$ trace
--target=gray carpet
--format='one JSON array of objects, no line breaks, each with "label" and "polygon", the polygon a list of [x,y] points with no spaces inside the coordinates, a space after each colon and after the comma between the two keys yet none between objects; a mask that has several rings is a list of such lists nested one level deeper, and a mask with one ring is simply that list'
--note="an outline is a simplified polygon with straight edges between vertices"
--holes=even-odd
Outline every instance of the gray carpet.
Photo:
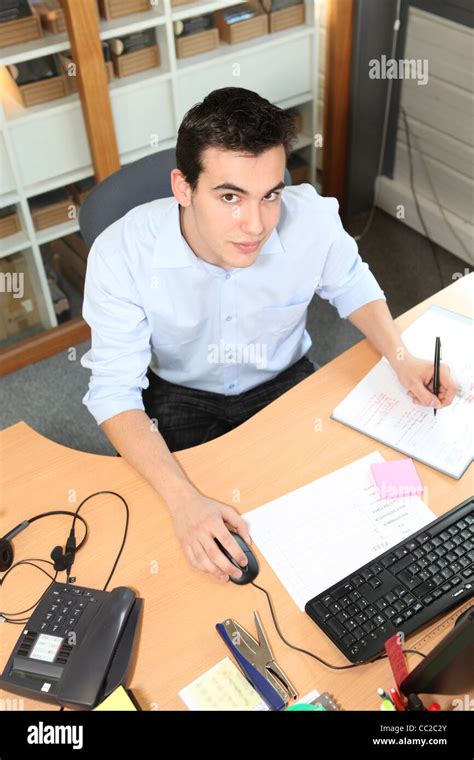
[{"label": "gray carpet", "polygon": [[[81,367],[80,359],[90,346],[87,342],[76,346],[76,358],[72,359],[67,351],[11,374],[2,381],[3,391],[0,418],[0,427],[4,428],[22,420],[47,437],[68,447],[93,453],[114,454],[113,449],[81,401],[87,389],[89,372]],[[436,247],[435,254],[425,238],[378,209],[370,231],[360,244],[361,255],[369,264],[385,293],[392,313],[395,317],[452,282],[456,273],[463,273],[466,264],[443,249]],[[335,308],[315,297],[309,309],[307,327],[314,341],[308,356],[321,366],[360,340],[362,336],[349,322],[339,319]],[[353,225],[351,232],[355,235],[363,226],[363,218],[358,225]]]}]

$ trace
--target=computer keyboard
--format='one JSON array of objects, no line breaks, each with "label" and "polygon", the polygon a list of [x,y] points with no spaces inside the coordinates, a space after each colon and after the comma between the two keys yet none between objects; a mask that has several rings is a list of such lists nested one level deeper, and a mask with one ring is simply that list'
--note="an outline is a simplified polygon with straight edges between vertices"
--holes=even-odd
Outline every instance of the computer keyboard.
[{"label": "computer keyboard", "polygon": [[474,584],[474,496],[467,500],[312,599],[305,604],[305,611],[328,636],[351,662],[366,662],[384,650],[384,642],[398,632],[404,632],[405,636],[426,625],[437,617],[473,596]]}]

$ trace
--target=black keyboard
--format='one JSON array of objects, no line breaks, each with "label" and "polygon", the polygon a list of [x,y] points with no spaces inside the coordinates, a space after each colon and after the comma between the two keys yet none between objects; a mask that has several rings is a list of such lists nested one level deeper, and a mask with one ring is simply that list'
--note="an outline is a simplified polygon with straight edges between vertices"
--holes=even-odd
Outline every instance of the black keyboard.
[{"label": "black keyboard", "polygon": [[474,586],[474,497],[471,497],[433,522],[306,603],[305,611],[328,636],[351,662],[366,662],[384,650],[385,641],[398,632],[403,632],[405,636],[426,625],[437,617],[473,596]]}]

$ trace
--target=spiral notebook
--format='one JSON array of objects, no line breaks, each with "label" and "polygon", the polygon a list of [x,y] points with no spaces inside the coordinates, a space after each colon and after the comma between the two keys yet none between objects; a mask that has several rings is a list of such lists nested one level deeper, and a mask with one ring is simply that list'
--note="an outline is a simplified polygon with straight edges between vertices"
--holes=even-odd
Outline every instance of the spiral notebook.
[{"label": "spiral notebook", "polygon": [[468,317],[437,306],[432,306],[401,335],[409,351],[416,356],[433,361],[436,336],[441,338],[442,362],[450,367],[452,375],[460,391],[450,406],[439,410],[435,417],[431,408],[414,405],[387,360],[383,358],[378,363],[333,411],[332,418],[455,479],[459,479],[473,459],[474,393],[474,321]]}]

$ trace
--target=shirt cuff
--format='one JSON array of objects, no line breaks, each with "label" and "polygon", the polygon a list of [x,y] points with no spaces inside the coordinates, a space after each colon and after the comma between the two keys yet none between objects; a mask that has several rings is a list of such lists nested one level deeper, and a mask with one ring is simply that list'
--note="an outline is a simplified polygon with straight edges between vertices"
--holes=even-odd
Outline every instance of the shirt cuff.
[{"label": "shirt cuff", "polygon": [[145,409],[141,395],[141,391],[138,395],[128,393],[120,394],[114,393],[112,389],[108,389],[101,398],[97,398],[97,389],[90,389],[82,399],[83,404],[87,407],[89,411],[96,420],[97,425],[101,425],[105,421],[119,413],[135,409],[143,411]]}]

